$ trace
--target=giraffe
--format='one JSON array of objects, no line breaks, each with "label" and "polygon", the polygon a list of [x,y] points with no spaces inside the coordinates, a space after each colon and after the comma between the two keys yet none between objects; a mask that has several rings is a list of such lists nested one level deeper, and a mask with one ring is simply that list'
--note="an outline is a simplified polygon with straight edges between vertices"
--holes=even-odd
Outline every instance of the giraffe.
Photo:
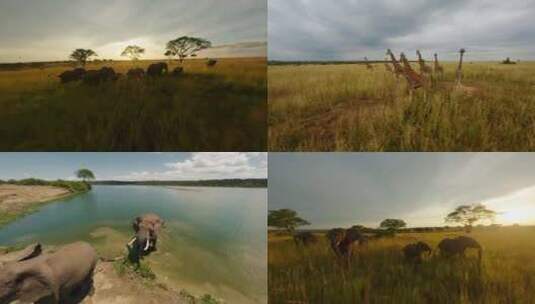
[{"label": "giraffe", "polygon": [[434,69],[435,77],[438,77],[443,78],[444,74],[444,70],[442,66],[439,64],[437,52],[436,54],[435,52],[434,57]]},{"label": "giraffe", "polygon": [[459,65],[458,66],[456,74],[456,83],[458,87],[461,87],[462,85],[461,80],[462,82],[462,66],[464,53],[467,51],[463,48],[462,47],[459,51],[460,55]]},{"label": "giraffe", "polygon": [[423,76],[414,71],[411,66],[404,53],[401,53],[400,58],[400,59],[403,64],[403,66],[404,74],[409,84],[409,91],[413,91],[419,88],[426,86],[426,78]]},{"label": "giraffe", "polygon": [[401,75],[405,76],[403,67],[402,67],[396,59],[394,55],[391,51],[392,50],[388,49],[386,55],[389,56],[393,66],[393,71],[397,79]]},{"label": "giraffe", "polygon": [[432,75],[433,71],[432,68],[427,65],[426,65],[425,61],[422,56],[420,51],[418,50],[416,51],[418,58],[418,62],[420,69],[421,76],[422,75],[424,75],[428,77],[433,81],[433,77]]},{"label": "giraffe", "polygon": [[369,70],[373,70],[373,67],[369,62],[367,57],[364,57],[365,65],[366,63],[366,68]]}]

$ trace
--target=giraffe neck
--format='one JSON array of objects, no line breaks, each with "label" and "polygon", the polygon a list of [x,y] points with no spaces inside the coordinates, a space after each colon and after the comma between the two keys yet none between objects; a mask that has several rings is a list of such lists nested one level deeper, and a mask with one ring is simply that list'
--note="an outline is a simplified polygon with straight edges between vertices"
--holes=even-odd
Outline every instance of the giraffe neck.
[{"label": "giraffe neck", "polygon": [[461,52],[460,59],[458,69],[460,71],[462,69],[463,59],[464,54],[462,53]]},{"label": "giraffe neck", "polygon": [[392,52],[389,52],[389,55],[392,61],[392,64],[398,69],[402,68],[401,67],[399,63],[397,61]]},{"label": "giraffe neck", "polygon": [[439,65],[438,60],[438,59],[437,55],[435,55],[434,57],[435,61],[434,59],[434,65],[436,69]]}]

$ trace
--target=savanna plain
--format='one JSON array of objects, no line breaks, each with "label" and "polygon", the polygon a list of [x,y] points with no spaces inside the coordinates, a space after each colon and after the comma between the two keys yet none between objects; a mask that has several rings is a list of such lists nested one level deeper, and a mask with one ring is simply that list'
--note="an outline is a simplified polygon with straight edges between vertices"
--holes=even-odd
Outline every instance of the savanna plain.
[{"label": "savanna plain", "polygon": [[[535,303],[535,267],[533,234],[535,227],[525,226],[504,226],[500,227],[476,228],[468,235],[481,243],[482,249],[481,265],[475,251],[467,251],[466,257],[445,258],[438,255],[437,245],[443,238],[459,236],[465,233],[459,229],[447,229],[439,231],[401,232],[393,236],[370,240],[365,246],[359,247],[348,262],[342,261],[333,253],[325,236],[326,231],[317,230],[312,231],[319,241],[307,246],[299,245],[287,233],[272,230],[269,234],[268,266],[269,270],[269,303]],[[425,241],[434,250],[418,264],[410,263],[403,258],[402,247],[416,241]]]},{"label": "savanna plain", "polygon": [[[520,62],[513,64],[504,64],[497,62],[472,62],[468,60],[463,66],[463,86],[461,90],[455,85],[457,64],[453,62],[443,62],[444,74],[426,89],[420,89],[409,94],[405,79],[396,77],[386,69],[383,63],[373,63],[371,69],[364,64],[295,64],[269,65],[269,79],[269,151],[502,151],[532,151],[535,147],[535,62]],[[417,63],[413,62],[413,69],[417,70]]]},{"label": "savanna plain", "polygon": [[[124,76],[115,81],[92,85],[76,82],[61,84],[58,76],[68,70],[72,70],[72,63],[36,63],[0,65],[0,148],[4,151],[78,151],[166,151],[170,150],[199,151],[263,151],[266,145],[266,58],[231,58],[218,60],[217,65],[209,67],[204,59],[189,59],[181,63],[177,60],[167,61],[170,71],[181,65],[184,71],[178,76],[170,74],[155,78],[130,79]],[[155,61],[139,60],[134,62],[123,61],[87,62],[86,70],[94,70],[109,67],[124,75],[131,69],[138,68],[145,69]]]}]

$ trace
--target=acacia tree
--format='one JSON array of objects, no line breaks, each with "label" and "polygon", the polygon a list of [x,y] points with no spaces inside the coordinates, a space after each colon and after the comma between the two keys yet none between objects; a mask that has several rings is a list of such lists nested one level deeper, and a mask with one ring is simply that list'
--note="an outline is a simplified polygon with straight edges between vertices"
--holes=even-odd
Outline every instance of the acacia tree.
[{"label": "acacia tree", "polygon": [[99,56],[93,50],[89,49],[76,49],[71,53],[70,58],[71,59],[79,63],[80,65],[85,67],[87,60],[94,56]]},{"label": "acacia tree", "polygon": [[88,169],[84,168],[76,171],[75,173],[78,178],[82,179],[83,182],[87,182],[87,180],[94,180],[95,178],[95,177],[92,171]]},{"label": "acacia tree", "polygon": [[211,47],[211,42],[205,39],[195,37],[183,36],[173,40],[169,41],[166,46],[167,54],[174,56],[178,56],[181,63],[182,61],[189,56],[191,57],[195,57],[197,52]]},{"label": "acacia tree", "polygon": [[452,212],[447,215],[444,222],[450,222],[462,224],[464,226],[467,233],[471,232],[473,224],[479,221],[484,220],[492,220],[496,217],[496,212],[487,208],[483,203],[477,203],[479,204],[467,205],[462,205],[458,207]]},{"label": "acacia tree", "polygon": [[380,228],[386,229],[389,232],[393,235],[400,229],[406,227],[406,222],[400,219],[384,219],[380,224]]},{"label": "acacia tree", "polygon": [[129,57],[132,61],[136,61],[145,53],[145,49],[142,48],[136,45],[130,45],[125,48],[125,49],[121,54],[121,56]]},{"label": "acacia tree", "polygon": [[293,234],[293,233],[297,227],[310,224],[309,222],[299,217],[296,211],[289,209],[281,209],[279,210],[270,210],[268,216],[268,226],[273,227],[285,229],[289,234]]}]

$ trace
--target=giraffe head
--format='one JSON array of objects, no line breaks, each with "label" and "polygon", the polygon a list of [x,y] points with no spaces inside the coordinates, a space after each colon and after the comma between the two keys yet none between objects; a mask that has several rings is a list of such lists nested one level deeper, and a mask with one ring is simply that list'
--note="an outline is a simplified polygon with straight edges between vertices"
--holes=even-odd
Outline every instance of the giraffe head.
[{"label": "giraffe head", "polygon": [[467,51],[463,48],[461,48],[459,52],[460,52],[461,56],[462,55]]},{"label": "giraffe head", "polygon": [[389,55],[393,54],[392,53],[391,49],[387,49],[387,50],[386,54]]},{"label": "giraffe head", "polygon": [[438,57],[437,53],[434,53],[434,57],[437,58]]},{"label": "giraffe head", "polygon": [[416,50],[416,52],[419,58],[420,57],[421,59],[422,55],[421,57],[421,52],[418,50]]}]

